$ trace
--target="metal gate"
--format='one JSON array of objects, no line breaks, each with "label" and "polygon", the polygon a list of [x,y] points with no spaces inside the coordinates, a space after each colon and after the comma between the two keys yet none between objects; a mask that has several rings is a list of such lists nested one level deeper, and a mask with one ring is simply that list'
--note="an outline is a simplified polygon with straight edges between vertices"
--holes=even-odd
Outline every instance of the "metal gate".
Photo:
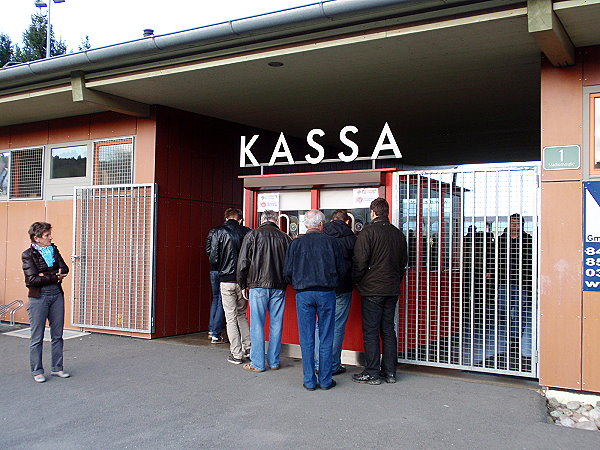
[{"label": "metal gate", "polygon": [[153,332],[153,307],[155,220],[156,200],[154,184],[76,187],[74,191],[73,293],[72,310],[72,323],[77,326],[101,329],[131,331],[148,333]]},{"label": "metal gate", "polygon": [[395,174],[393,220],[408,238],[409,264],[398,308],[399,362],[526,376],[537,376],[537,352],[539,164],[493,166],[485,165],[435,171],[399,172]]}]

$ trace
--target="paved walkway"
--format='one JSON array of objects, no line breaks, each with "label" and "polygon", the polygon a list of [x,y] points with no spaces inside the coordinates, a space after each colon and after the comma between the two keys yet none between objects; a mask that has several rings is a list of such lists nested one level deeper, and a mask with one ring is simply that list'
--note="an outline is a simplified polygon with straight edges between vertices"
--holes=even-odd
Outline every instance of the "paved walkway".
[{"label": "paved walkway", "polygon": [[[445,448],[488,448],[591,449],[600,447],[600,433],[562,428],[546,421],[544,400],[534,389],[401,372],[398,384],[374,386],[360,385],[351,381],[351,375],[360,369],[355,368],[336,378],[339,386],[329,391],[307,392],[302,387],[301,364],[298,360],[284,359],[282,370],[257,374],[247,372],[227,362],[227,345],[178,345],[169,340],[149,341],[97,334],[65,341],[65,367],[73,376],[69,379],[50,378],[46,383],[36,384],[28,374],[27,339],[0,335],[0,373],[2,400],[0,404],[1,448],[45,449],[166,448]],[[50,353],[46,343],[45,364]]]}]

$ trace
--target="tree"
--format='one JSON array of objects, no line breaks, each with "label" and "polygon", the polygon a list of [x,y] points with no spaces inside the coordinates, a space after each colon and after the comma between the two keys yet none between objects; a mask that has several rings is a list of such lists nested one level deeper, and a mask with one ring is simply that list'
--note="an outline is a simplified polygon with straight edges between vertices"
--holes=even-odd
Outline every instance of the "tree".
[{"label": "tree", "polygon": [[[16,45],[16,55],[15,59],[22,62],[32,61],[45,58],[46,54],[46,43],[47,17],[40,13],[36,13],[31,16],[32,21],[28,28],[23,34],[23,49]],[[66,53],[67,49],[66,43],[61,40],[56,40],[51,26],[50,29],[50,56],[60,55]]]},{"label": "tree", "polygon": [[9,36],[3,33],[0,33],[0,68],[4,66],[8,62],[13,60],[14,52],[12,42]]},{"label": "tree", "polygon": [[84,39],[83,38],[78,48],[80,52],[81,51],[85,51],[90,49],[91,48],[91,44],[88,35],[86,35]]}]

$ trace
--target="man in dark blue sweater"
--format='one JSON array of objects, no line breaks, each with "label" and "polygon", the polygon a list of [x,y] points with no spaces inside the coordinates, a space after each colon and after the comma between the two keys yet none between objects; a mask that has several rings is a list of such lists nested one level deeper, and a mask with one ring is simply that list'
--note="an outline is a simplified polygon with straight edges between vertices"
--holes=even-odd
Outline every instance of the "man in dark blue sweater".
[{"label": "man in dark blue sweater", "polygon": [[284,266],[284,276],[296,291],[296,303],[304,379],[303,385],[307,390],[314,391],[318,385],[314,369],[315,323],[318,315],[320,328],[319,369],[319,384],[322,389],[330,389],[336,384],[332,377],[332,355],[336,299],[335,291],[347,271],[342,248],[336,239],[322,233],[325,220],[324,214],[318,210],[309,210],[305,216],[306,234],[292,241],[286,254]]}]

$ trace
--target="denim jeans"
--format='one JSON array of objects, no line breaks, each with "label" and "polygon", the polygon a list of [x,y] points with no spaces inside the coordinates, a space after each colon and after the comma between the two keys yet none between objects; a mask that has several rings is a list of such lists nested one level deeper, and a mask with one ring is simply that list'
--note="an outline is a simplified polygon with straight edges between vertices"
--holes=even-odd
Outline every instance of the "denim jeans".
[{"label": "denim jeans", "polygon": [[264,330],[267,311],[268,311],[270,323],[269,334],[269,341],[267,355],[267,360],[270,368],[279,367],[280,363],[280,354],[284,312],[285,304],[285,291],[280,289],[256,288],[252,288],[249,295],[251,320],[250,321],[250,337],[252,344],[250,356],[251,362],[254,367],[260,370],[265,370],[265,334]]},{"label": "denim jeans", "polygon": [[43,343],[46,319],[48,319],[50,326],[52,371],[54,372],[63,370],[63,339],[64,313],[64,297],[58,285],[42,286],[41,295],[39,298],[29,298],[28,311],[31,329],[31,335],[29,348],[31,372],[33,376],[44,373],[42,358]]},{"label": "denim jeans", "polygon": [[[341,355],[343,342],[345,333],[345,329],[349,314],[352,297],[352,292],[348,292],[346,293],[337,293],[336,296],[335,319],[332,358],[332,372],[336,372],[341,366]],[[319,322],[317,319],[315,335],[315,369],[318,369],[319,359]]]},{"label": "denim jeans", "polygon": [[398,296],[362,296],[362,319],[364,340],[365,360],[365,372],[374,377],[379,378],[379,371],[395,376],[398,356],[397,345],[397,340],[394,323],[396,304],[398,301]]},{"label": "denim jeans", "polygon": [[520,343],[520,348],[521,356],[532,357],[532,301],[531,294],[525,289],[520,289],[518,285],[508,285],[509,296],[507,302],[507,285],[498,286],[497,303],[498,318],[497,323],[497,345],[494,347],[494,341],[495,329],[493,320],[486,330],[486,358],[495,354],[507,354],[509,343]]},{"label": "denim jeans", "polygon": [[209,321],[209,335],[216,337],[220,337],[225,324],[225,316],[222,304],[222,300],[220,290],[220,285],[218,271],[210,271],[210,277],[212,294],[212,298]]},{"label": "denim jeans", "polygon": [[320,343],[319,350],[319,382],[322,387],[329,387],[332,382],[332,357],[335,309],[335,290],[329,291],[301,291],[296,293],[296,302],[303,371],[304,385],[309,388],[316,388],[317,380],[315,373],[314,354],[316,317],[319,316],[320,328],[319,339]]}]

